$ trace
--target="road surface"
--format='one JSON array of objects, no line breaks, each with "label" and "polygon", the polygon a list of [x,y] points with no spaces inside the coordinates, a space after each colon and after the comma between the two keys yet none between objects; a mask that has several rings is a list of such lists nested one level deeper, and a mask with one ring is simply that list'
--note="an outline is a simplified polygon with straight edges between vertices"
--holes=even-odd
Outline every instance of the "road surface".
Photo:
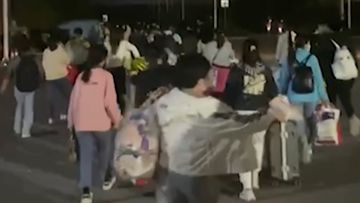
[{"label": "road surface", "polygon": [[[20,139],[13,134],[12,129],[15,101],[12,95],[11,87],[5,95],[0,96],[0,203],[74,203],[79,202],[79,191],[76,186],[77,167],[67,162],[67,134],[65,130],[65,123],[58,123],[52,127],[46,125],[47,117],[47,103],[43,88],[36,97],[34,136],[29,139]],[[301,188],[288,187],[276,188],[266,186],[258,192],[258,202],[267,203],[360,203],[360,139],[348,136],[348,125],[344,122],[345,143],[341,147],[321,148],[316,148],[313,163],[302,168],[302,178],[303,184]],[[155,202],[154,198],[142,196],[142,189],[116,189],[109,192],[96,191],[96,202],[103,203],[150,203]],[[356,105],[356,111],[360,116],[360,81],[355,84],[353,101]],[[224,196],[220,203],[242,202],[235,198]]]}]

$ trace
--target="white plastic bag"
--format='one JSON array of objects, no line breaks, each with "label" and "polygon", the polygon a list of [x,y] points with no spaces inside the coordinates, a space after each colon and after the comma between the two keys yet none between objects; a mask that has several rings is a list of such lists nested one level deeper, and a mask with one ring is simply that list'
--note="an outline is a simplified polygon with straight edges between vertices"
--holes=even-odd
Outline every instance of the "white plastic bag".
[{"label": "white plastic bag", "polygon": [[316,129],[317,135],[316,144],[319,145],[339,145],[341,142],[341,132],[339,128],[339,126],[340,110],[331,108],[323,108],[321,109],[315,113],[316,117]]},{"label": "white plastic bag", "polygon": [[154,125],[155,119],[153,113],[147,109],[144,111],[139,111],[135,110],[131,111],[125,119],[123,125],[116,138],[115,145],[114,168],[120,178],[125,180],[142,179],[151,179],[154,175],[158,159],[159,147],[159,139],[158,130]]}]

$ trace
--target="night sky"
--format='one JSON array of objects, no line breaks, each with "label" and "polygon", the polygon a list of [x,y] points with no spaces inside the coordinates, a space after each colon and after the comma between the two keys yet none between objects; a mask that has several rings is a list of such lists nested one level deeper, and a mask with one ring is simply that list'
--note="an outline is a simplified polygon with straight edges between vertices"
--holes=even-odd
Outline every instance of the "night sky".
[{"label": "night sky", "polygon": [[[40,29],[47,29],[67,20],[83,18],[100,19],[103,12],[109,14],[111,20],[121,23],[140,21],[159,21],[168,23],[180,21],[180,4],[175,2],[180,0],[168,0],[169,4],[168,8],[164,3],[160,8],[156,3],[159,0],[12,0],[12,16],[21,24]],[[231,7],[227,10],[227,15],[230,26],[237,27],[241,27],[245,29],[257,31],[263,29],[263,25],[269,16],[279,20],[282,19],[293,24],[314,24],[322,22],[334,22],[340,20],[338,0],[230,0]],[[212,15],[212,0],[186,0],[186,9],[187,21],[193,21],[198,18],[203,19]],[[359,4],[354,3],[353,9],[354,19],[358,19],[360,14]],[[219,9],[220,21],[223,19],[223,10]],[[113,6],[110,2],[122,3],[122,6]],[[191,4],[188,2],[195,2],[199,3],[200,1],[205,3],[196,5]],[[145,2],[151,2],[154,4],[140,4]],[[96,6],[94,3],[101,4]],[[167,0],[160,0],[164,2]]]}]

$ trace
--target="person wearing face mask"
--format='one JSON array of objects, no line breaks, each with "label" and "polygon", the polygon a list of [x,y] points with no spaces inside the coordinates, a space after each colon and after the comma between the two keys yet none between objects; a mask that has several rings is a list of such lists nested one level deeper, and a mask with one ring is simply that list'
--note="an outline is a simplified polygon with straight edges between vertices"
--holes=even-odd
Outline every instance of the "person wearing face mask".
[{"label": "person wearing face mask", "polygon": [[[315,55],[311,53],[311,47],[310,38],[304,35],[297,35],[295,42],[295,49],[291,49],[289,54],[287,67],[281,69],[280,88],[281,93],[288,96],[290,102],[296,106],[303,114],[305,118],[305,122],[299,122],[297,125],[302,136],[303,152],[302,156],[304,163],[308,163],[311,161],[312,149],[311,145],[315,137],[314,129],[315,131],[315,123],[313,118],[313,114],[318,104],[321,104],[328,107],[330,104],[327,92],[326,91],[324,80],[320,67],[318,59]],[[298,91],[303,88],[298,86],[297,73],[309,68],[310,73],[310,88],[306,87],[307,90],[303,91],[304,90]]]},{"label": "person wearing face mask", "polygon": [[[272,75],[272,71],[263,64],[258,49],[258,44],[255,40],[249,39],[243,43],[243,63],[236,68],[233,68],[230,73],[226,86],[224,94],[224,101],[233,108],[241,115],[252,115],[262,111],[268,108],[268,104],[272,99],[278,95],[278,92],[276,84]],[[266,131],[260,131],[252,135],[252,144],[255,148],[255,152],[258,164],[258,168],[252,172],[240,173],[240,180],[243,185],[243,190],[240,194],[240,198],[246,201],[254,201],[256,198],[253,189],[259,189],[259,173],[261,170],[262,160],[264,148],[264,140]]]},{"label": "person wearing face mask", "polygon": [[89,53],[89,57],[83,71],[78,78],[71,94],[68,115],[68,129],[74,129],[79,143],[80,155],[80,173],[79,186],[82,190],[81,203],[92,203],[93,197],[92,189],[96,187],[101,187],[105,180],[105,176],[113,153],[112,147],[113,141],[113,129],[119,127],[122,116],[116,101],[116,93],[113,78],[111,74],[103,68],[105,64],[107,53],[106,48],[102,45],[95,45],[90,48]]}]

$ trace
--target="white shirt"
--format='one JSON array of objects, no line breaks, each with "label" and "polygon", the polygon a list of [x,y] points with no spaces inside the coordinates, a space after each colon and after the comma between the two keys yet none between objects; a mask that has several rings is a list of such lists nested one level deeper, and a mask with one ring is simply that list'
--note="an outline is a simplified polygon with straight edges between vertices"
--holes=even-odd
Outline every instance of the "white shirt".
[{"label": "white shirt", "polygon": [[170,170],[174,171],[178,171],[177,166],[176,160],[172,159],[172,155],[177,151],[179,140],[186,139],[187,134],[188,130],[192,128],[194,123],[199,119],[209,118],[211,116],[217,111],[220,105],[219,101],[212,97],[208,97],[198,98],[185,93],[176,88],[174,88],[171,92],[161,98],[156,104],[156,109],[158,117],[160,127],[161,127],[163,137],[166,147],[167,154],[169,155],[169,166]]},{"label": "white shirt", "polygon": [[135,45],[126,40],[121,40],[123,41],[120,41],[116,54],[115,54],[118,59],[123,63],[125,67],[129,66],[131,64],[127,64],[132,61],[132,54],[135,58],[140,57],[140,54],[138,50]]},{"label": "white shirt", "polygon": [[57,48],[53,51],[52,51],[48,48],[44,50],[43,55],[42,64],[45,71],[46,79],[47,80],[53,80],[60,79],[66,77],[66,76],[68,72],[66,67],[70,64],[71,60],[70,56],[68,55],[64,47],[64,45],[60,44],[59,44]]},{"label": "white shirt", "polygon": [[235,54],[232,45],[229,41],[226,41],[223,46],[219,50],[217,47],[217,41],[213,41],[208,43],[203,46],[200,45],[202,48],[201,54],[212,64],[215,64],[221,66],[228,67],[230,66],[232,61],[235,57]]},{"label": "white shirt", "polygon": [[[287,31],[279,36],[278,39],[276,50],[276,54],[275,56],[278,61],[278,62],[282,63],[286,61],[288,57],[288,47],[289,35],[289,31]],[[292,41],[295,42],[296,35],[298,35],[295,32],[291,31],[291,33]]]}]

